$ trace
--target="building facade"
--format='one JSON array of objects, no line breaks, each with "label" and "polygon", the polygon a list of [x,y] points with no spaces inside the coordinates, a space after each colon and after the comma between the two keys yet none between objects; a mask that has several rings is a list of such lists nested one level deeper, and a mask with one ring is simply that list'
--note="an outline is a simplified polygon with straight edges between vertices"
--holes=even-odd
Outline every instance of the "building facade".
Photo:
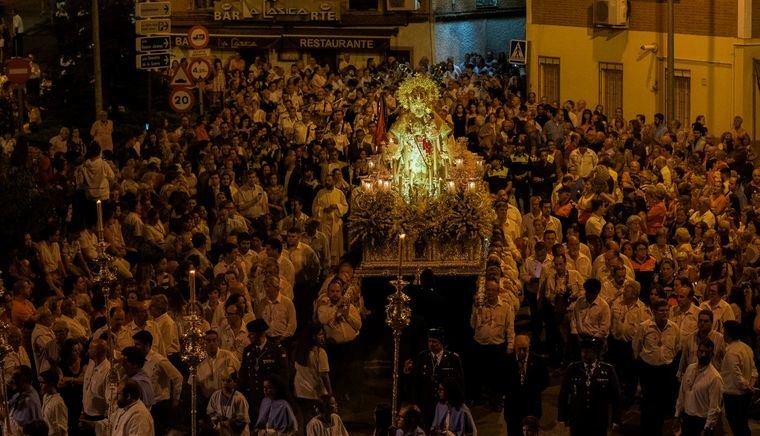
[{"label": "building facade", "polygon": [[459,63],[466,53],[478,53],[484,55],[488,52],[493,52],[495,56],[508,51],[509,39],[523,39],[525,34],[525,0],[434,0],[435,36],[435,46],[436,60],[440,61],[450,57]]},{"label": "building facade", "polygon": [[[528,0],[527,9],[526,37],[529,42],[529,89],[541,97],[559,101],[584,99],[590,107],[601,103],[608,114],[621,107],[627,120],[640,113],[650,119],[654,112],[666,113],[666,71],[668,11],[667,1],[631,0],[567,0],[559,3],[548,0]],[[674,47],[675,115],[683,123],[691,124],[698,115],[705,115],[712,134],[717,135],[730,128],[734,115],[741,115],[745,119],[744,127],[754,136],[760,124],[754,59],[760,59],[760,0],[695,0],[687,2],[675,0],[675,42]]]},{"label": "building facade", "polygon": [[299,0],[172,0],[172,48],[175,59],[188,56],[187,32],[193,25],[203,25],[209,29],[211,55],[223,59],[236,52],[249,61],[258,56],[263,56],[272,63],[287,67],[294,62],[312,57],[322,64],[337,65],[344,54],[349,54],[354,65],[364,65],[367,59],[393,55],[402,60],[416,63],[424,57],[433,58],[432,22],[430,15],[430,0],[327,0],[321,1]]}]

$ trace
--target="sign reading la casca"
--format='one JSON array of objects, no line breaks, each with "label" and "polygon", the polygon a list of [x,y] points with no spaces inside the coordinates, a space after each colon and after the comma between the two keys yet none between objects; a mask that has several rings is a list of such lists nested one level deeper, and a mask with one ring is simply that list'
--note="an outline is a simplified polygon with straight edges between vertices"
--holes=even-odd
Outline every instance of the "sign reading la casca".
[{"label": "sign reading la casca", "polygon": [[340,6],[338,2],[332,1],[316,2],[305,0],[287,0],[283,1],[261,0],[222,0],[214,2],[214,20],[219,21],[259,20],[266,21],[309,21],[313,22],[340,21]]}]

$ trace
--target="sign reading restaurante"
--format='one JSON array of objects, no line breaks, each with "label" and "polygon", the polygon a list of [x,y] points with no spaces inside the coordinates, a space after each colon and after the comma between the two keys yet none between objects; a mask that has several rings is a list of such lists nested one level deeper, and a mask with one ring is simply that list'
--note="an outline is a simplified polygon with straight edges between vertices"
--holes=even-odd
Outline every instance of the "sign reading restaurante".
[{"label": "sign reading restaurante", "polygon": [[276,21],[338,21],[340,17],[340,4],[331,0],[318,3],[301,0],[289,0],[281,1],[261,0],[260,5],[253,0],[223,0],[214,2],[214,20],[223,21],[257,20]]}]

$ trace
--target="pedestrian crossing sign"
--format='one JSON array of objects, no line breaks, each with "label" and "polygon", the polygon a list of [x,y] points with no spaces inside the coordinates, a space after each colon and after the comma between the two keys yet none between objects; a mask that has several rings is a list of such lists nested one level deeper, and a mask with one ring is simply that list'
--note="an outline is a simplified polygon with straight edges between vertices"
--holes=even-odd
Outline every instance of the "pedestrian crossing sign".
[{"label": "pedestrian crossing sign", "polygon": [[509,63],[513,64],[517,64],[524,65],[527,63],[527,42],[524,40],[510,40]]}]

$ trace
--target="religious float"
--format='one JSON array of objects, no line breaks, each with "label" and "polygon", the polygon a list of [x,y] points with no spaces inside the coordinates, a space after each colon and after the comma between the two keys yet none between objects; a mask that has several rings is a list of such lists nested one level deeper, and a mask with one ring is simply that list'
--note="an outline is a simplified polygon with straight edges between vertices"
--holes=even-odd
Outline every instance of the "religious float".
[{"label": "religious float", "polygon": [[385,276],[417,274],[428,268],[441,275],[480,275],[483,271],[488,241],[495,217],[491,198],[483,181],[484,162],[481,157],[467,150],[466,141],[455,141],[450,126],[433,111],[440,94],[439,84],[428,75],[417,74],[406,79],[400,84],[396,97],[403,111],[389,130],[388,139],[380,154],[373,156],[368,164],[369,174],[361,178],[361,183],[352,194],[348,228],[351,245],[361,247],[362,259],[357,272],[364,276]]}]

